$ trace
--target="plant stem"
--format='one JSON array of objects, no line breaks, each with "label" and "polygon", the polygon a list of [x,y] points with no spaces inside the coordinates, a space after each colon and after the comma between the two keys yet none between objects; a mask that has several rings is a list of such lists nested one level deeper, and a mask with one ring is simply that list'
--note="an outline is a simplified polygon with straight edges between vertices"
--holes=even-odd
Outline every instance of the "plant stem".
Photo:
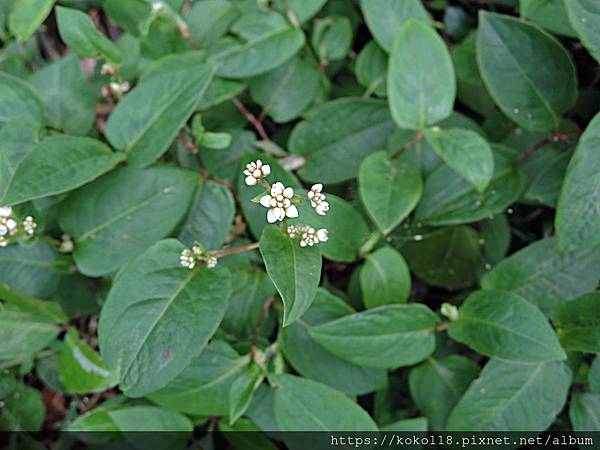
[{"label": "plant stem", "polygon": [[238,99],[234,97],[232,100],[233,103],[236,107],[245,117],[248,121],[255,128],[262,140],[267,142],[271,142],[270,139],[264,129],[262,124]]},{"label": "plant stem", "polygon": [[404,152],[408,150],[412,147],[417,143],[422,140],[424,136],[422,132],[419,131],[415,136],[413,139],[406,143],[403,147],[398,150],[392,155],[392,159],[395,159],[401,156]]},{"label": "plant stem", "polygon": [[213,256],[219,257],[251,251],[257,249],[260,243],[257,242],[243,246],[209,251],[208,253]]},{"label": "plant stem", "polygon": [[579,129],[574,131],[566,132],[554,132],[537,143],[535,145],[519,154],[518,159],[517,157],[518,162],[523,162],[534,154],[543,147],[553,142],[564,142],[569,140],[569,138],[578,136],[582,133]]}]

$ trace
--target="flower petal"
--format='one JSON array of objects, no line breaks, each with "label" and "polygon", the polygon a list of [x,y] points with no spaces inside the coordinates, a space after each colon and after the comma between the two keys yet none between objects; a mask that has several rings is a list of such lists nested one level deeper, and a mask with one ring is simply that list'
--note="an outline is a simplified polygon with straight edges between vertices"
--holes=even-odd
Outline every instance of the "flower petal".
[{"label": "flower petal", "polygon": [[269,195],[264,195],[264,196],[260,198],[259,203],[263,206],[269,208],[270,208],[271,205],[270,204],[272,197]]},{"label": "flower petal", "polygon": [[278,220],[276,215],[275,208],[273,209],[269,209],[268,213],[267,214],[267,219],[268,223],[273,223],[277,221]]},{"label": "flower petal", "polygon": [[295,205],[292,205],[287,208],[285,214],[288,216],[286,217],[295,218],[299,216],[298,211]]},{"label": "flower petal", "polygon": [[293,197],[294,193],[293,188],[289,187],[286,187],[283,192],[283,196],[289,199],[290,199]]},{"label": "flower petal", "polygon": [[249,186],[253,186],[257,184],[257,182],[256,178],[251,175],[250,175],[245,178],[245,183]]}]

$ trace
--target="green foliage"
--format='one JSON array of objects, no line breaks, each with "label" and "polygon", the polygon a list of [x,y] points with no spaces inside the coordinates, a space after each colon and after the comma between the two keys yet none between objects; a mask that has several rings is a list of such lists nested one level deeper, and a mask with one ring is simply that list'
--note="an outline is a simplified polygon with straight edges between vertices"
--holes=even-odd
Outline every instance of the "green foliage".
[{"label": "green foliage", "polygon": [[[600,389],[600,7],[597,0],[59,0],[0,0],[0,431],[72,431],[67,441],[37,443],[38,435],[16,434],[8,449],[70,446],[158,448],[320,449],[313,435],[290,433],[278,437],[268,432],[289,431],[429,433],[435,431],[600,431]],[[149,435],[129,431],[178,432]]]}]

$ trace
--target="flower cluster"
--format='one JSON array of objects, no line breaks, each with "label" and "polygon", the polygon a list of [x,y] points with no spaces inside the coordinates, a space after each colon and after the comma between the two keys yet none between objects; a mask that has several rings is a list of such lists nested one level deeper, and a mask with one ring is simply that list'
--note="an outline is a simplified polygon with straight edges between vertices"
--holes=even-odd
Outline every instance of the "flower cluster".
[{"label": "flower cluster", "polygon": [[295,193],[291,187],[285,187],[281,182],[277,182],[272,185],[269,194],[262,196],[259,201],[261,205],[269,209],[267,216],[268,223],[273,223],[277,221],[282,221],[285,217],[294,218],[298,217],[298,211],[296,206],[292,202]]},{"label": "flower cluster", "polygon": [[329,204],[326,200],[325,202],[326,196],[322,193],[323,185],[319,183],[313,185],[307,195],[308,200],[309,200],[311,205],[319,215],[325,215],[329,208]]},{"label": "flower cluster", "polygon": [[11,207],[0,207],[0,247],[5,247],[14,239],[21,237],[28,239],[34,235],[37,225],[32,216],[28,216],[19,224],[18,220],[13,215],[13,211]]},{"label": "flower cluster", "polygon": [[307,225],[301,224],[295,224],[287,227],[287,232],[288,236],[292,239],[299,239],[301,247],[312,246],[321,242],[326,242],[328,239],[328,231],[324,228],[316,230],[312,227]]},{"label": "flower cluster", "polygon": [[261,160],[257,160],[256,162],[251,162],[246,165],[246,169],[243,173],[246,175],[245,182],[248,186],[254,186],[263,178],[270,175],[271,171],[270,166],[266,164],[263,164]]},{"label": "flower cluster", "polygon": [[189,269],[193,269],[196,265],[199,260],[205,262],[207,268],[211,269],[216,267],[218,261],[216,257],[207,253],[204,249],[200,244],[196,242],[191,249],[185,249],[181,252],[180,257],[180,262],[181,266]]}]

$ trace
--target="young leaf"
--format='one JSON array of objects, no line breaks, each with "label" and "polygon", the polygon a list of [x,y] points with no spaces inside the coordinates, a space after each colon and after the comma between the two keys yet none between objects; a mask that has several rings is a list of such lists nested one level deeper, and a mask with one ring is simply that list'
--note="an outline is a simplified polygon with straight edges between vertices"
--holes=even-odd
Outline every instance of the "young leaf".
[{"label": "young leaf", "polygon": [[89,276],[99,276],[114,272],[126,263],[142,253],[159,239],[168,235],[176,226],[189,208],[197,181],[196,174],[173,167],[154,167],[147,169],[125,168],[110,173],[68,197],[62,205],[59,221],[61,226],[75,241],[74,257],[80,271]]},{"label": "young leaf", "polygon": [[592,0],[567,0],[565,5],[569,20],[583,44],[597,61],[600,62],[600,37],[597,32],[600,21],[600,5]]},{"label": "young leaf", "polygon": [[577,84],[575,68],[569,55],[557,40],[539,28],[513,17],[480,11],[477,47],[477,58],[482,77],[490,93],[501,110],[512,120],[525,129],[535,131],[546,131],[559,125],[560,115],[570,108],[576,100]]},{"label": "young leaf", "polygon": [[128,160],[131,165],[142,167],[150,165],[164,153],[172,142],[179,130],[192,114],[206,91],[214,73],[214,68],[210,63],[196,62],[185,65],[178,65],[179,59],[170,60],[168,56],[152,73],[148,75],[118,104],[109,117],[106,128],[106,137],[113,146],[128,153]]},{"label": "young leaf", "polygon": [[[366,411],[341,392],[316,382],[291,375],[283,374],[270,377],[276,387],[275,394],[275,414],[278,426],[281,430],[292,431],[304,431],[308,430],[315,431],[376,431],[377,427]],[[330,414],[331,410],[343,411],[343,414]]]},{"label": "young leaf", "polygon": [[385,152],[381,151],[369,155],[361,164],[358,176],[359,192],[361,200],[366,210],[383,234],[387,234],[405,219],[418,203],[422,193],[423,185],[419,170],[410,162],[406,160],[391,160]]},{"label": "young leaf", "polygon": [[59,329],[55,322],[44,317],[25,312],[0,309],[0,346],[0,360],[6,360],[27,357],[32,357],[39,351],[45,347],[58,335]]},{"label": "young leaf", "polygon": [[364,303],[367,308],[373,308],[379,306],[390,304],[405,303],[410,293],[411,283],[410,273],[407,265],[401,254],[395,250],[389,247],[384,247],[371,254],[367,255],[365,263],[360,272],[360,282]]},{"label": "young leaf", "polygon": [[264,228],[260,241],[260,251],[263,257],[267,272],[277,289],[283,301],[284,306],[283,317],[283,327],[287,326],[300,318],[312,304],[320,281],[322,258],[319,250],[315,247],[300,247],[299,243],[291,239],[275,226],[271,225]]},{"label": "young leaf", "polygon": [[483,192],[491,180],[494,170],[494,158],[489,144],[478,133],[468,130],[456,128],[442,129],[438,126],[423,131],[428,142],[440,157],[453,169],[460,175],[474,185],[478,192]]},{"label": "young leaf", "polygon": [[600,139],[600,112],[590,122],[580,140],[568,166],[559,197],[555,222],[559,247],[563,251],[570,251],[600,245],[600,211],[598,193],[600,186],[600,161],[597,150]]},{"label": "young leaf", "polygon": [[566,358],[566,354],[559,344],[555,334],[547,320],[538,308],[517,295],[508,292],[488,290],[475,292],[468,297],[461,307],[459,319],[450,323],[448,331],[451,338],[467,345],[476,351],[487,356],[499,358],[506,360],[528,362],[538,362],[549,361]]},{"label": "young leaf", "polygon": [[450,415],[447,428],[448,431],[543,431],[552,423],[556,415],[563,409],[571,380],[571,372],[564,363],[557,361],[529,364],[495,360],[489,360],[479,377],[470,386]]},{"label": "young leaf", "polygon": [[5,205],[13,205],[34,199],[50,196],[69,191],[88,183],[113,168],[116,164],[124,159],[124,154],[112,152],[108,146],[92,138],[59,135],[48,138],[37,144],[21,162],[15,171],[8,190],[0,202]]},{"label": "young leaf", "polygon": [[354,68],[355,74],[359,82],[366,90],[365,94],[372,93],[377,96],[387,96],[387,90],[388,55],[372,40],[365,45],[356,58],[356,64]]},{"label": "young leaf", "polygon": [[101,354],[109,370],[117,370],[120,378],[120,387],[130,397],[140,397],[165,386],[186,368],[195,356],[199,355],[216,330],[225,313],[231,292],[231,282],[229,272],[226,268],[208,269],[202,266],[190,271],[180,266],[179,257],[184,246],[173,240],[164,240],[157,243],[134,261],[119,276],[110,291],[100,317],[98,332]]},{"label": "young leaf", "polygon": [[406,129],[423,129],[448,117],[452,111],[456,93],[456,81],[451,58],[444,42],[430,26],[414,18],[406,21],[398,31],[391,50],[387,80],[390,110],[398,127]]},{"label": "young leaf", "polygon": [[569,417],[574,431],[579,432],[588,431],[600,431],[600,394],[578,392],[573,394],[569,410]]},{"label": "young leaf", "polygon": [[600,353],[600,293],[594,292],[579,297],[573,300],[558,304],[554,312],[554,321],[561,344],[566,349],[594,353]]},{"label": "young leaf", "polygon": [[27,40],[44,21],[52,10],[55,0],[19,0],[14,2],[13,10],[9,17],[9,26],[12,33],[21,41]]},{"label": "young leaf", "polygon": [[423,304],[408,304],[406,305],[386,305],[349,315],[309,329],[309,333],[317,342],[334,355],[356,365],[375,368],[394,368],[415,364],[430,355],[435,347],[434,330],[439,318]]}]

